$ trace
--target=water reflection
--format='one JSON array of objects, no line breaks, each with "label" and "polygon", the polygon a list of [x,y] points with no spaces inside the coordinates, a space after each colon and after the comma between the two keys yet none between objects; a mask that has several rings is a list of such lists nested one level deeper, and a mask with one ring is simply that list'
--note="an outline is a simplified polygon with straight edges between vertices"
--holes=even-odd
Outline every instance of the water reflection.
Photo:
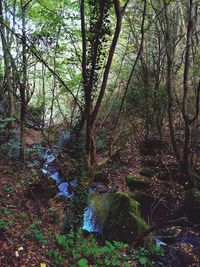
[{"label": "water reflection", "polygon": [[88,231],[89,232],[93,232],[102,233],[103,226],[105,219],[107,213],[109,208],[112,196],[112,194],[110,193],[100,193],[93,191],[90,195],[90,199],[89,203],[91,203],[86,208],[84,212],[83,226],[82,227],[83,229]]}]

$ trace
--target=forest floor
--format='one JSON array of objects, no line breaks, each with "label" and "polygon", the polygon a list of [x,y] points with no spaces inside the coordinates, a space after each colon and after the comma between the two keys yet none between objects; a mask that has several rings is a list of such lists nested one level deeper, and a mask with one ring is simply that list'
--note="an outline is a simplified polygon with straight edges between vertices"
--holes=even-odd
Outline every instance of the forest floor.
[{"label": "forest floor", "polygon": [[54,204],[45,197],[41,191],[40,193],[40,197],[35,198],[33,194],[29,191],[30,186],[29,185],[34,182],[37,177],[34,177],[26,167],[21,164],[13,164],[13,162],[1,158],[0,161],[0,239],[0,266],[4,267],[40,266],[41,263],[51,264],[47,255],[48,250],[54,246],[55,240],[53,237],[55,233],[59,234],[60,226],[58,223],[54,223],[54,218],[52,217],[51,210],[52,205],[58,205],[57,210],[61,209],[62,202],[56,203],[54,200]]},{"label": "forest floor", "polygon": [[[52,266],[50,258],[46,255],[50,249],[55,246],[55,235],[60,233],[62,217],[62,211],[65,205],[64,200],[53,198],[40,188],[35,191],[32,190],[30,185],[45,176],[38,176],[38,172],[32,174],[25,165],[13,163],[12,161],[0,158],[0,266],[7,267],[39,266],[44,263],[48,266]],[[141,212],[143,217],[152,225],[173,219],[174,214],[178,213],[183,203],[185,195],[185,190],[183,186],[176,182],[172,181],[171,173],[169,173],[169,178],[166,179],[166,170],[173,170],[172,176],[176,175],[178,179],[182,178],[176,168],[172,155],[160,149],[155,150],[153,155],[142,155],[139,150],[137,143],[133,143],[124,150],[113,161],[105,166],[109,179],[109,187],[125,192],[129,191],[124,178],[129,174],[139,175],[140,170],[144,167],[154,167],[154,175],[150,178],[150,187],[144,193],[141,205]],[[165,256],[168,262],[172,261],[172,265],[162,265],[167,266],[185,267],[191,266],[198,267],[200,259],[200,242],[196,247],[192,242],[188,242],[177,243],[185,234],[191,232],[190,236],[195,236],[194,239],[199,238],[198,231],[183,226],[182,229],[178,226],[173,229],[173,236],[177,234],[177,239],[168,248],[168,254]],[[58,212],[58,219],[51,212],[52,208]],[[168,229],[165,227],[168,235],[172,228]],[[180,257],[185,260],[181,263]],[[178,259],[176,254],[181,255]],[[164,234],[157,231],[157,234]]]}]

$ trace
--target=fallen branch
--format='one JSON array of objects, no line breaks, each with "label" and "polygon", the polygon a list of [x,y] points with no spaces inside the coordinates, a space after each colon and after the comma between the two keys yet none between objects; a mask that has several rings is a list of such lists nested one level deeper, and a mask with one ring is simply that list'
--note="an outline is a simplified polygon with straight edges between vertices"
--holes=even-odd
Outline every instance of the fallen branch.
[{"label": "fallen branch", "polygon": [[175,220],[172,220],[162,223],[159,224],[151,227],[147,230],[139,237],[133,242],[131,246],[134,247],[136,247],[142,243],[143,239],[151,233],[162,228],[166,226],[175,225],[181,224],[182,223],[186,223],[191,224],[186,217],[182,217]]}]

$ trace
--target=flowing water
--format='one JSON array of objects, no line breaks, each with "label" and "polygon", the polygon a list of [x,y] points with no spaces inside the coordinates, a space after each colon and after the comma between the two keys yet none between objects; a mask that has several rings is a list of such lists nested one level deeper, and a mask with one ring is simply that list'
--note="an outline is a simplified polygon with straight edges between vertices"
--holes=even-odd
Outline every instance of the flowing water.
[{"label": "flowing water", "polygon": [[[98,192],[98,184],[94,184],[89,190],[89,203],[84,212],[83,220],[82,229],[86,230],[89,232],[93,232],[102,233],[103,226],[107,212],[109,208],[113,193],[108,192],[104,193]],[[58,190],[58,197],[64,197],[70,199],[74,196],[74,190],[77,185],[77,181],[73,180],[69,182],[62,182],[62,177],[59,171],[51,170],[50,166],[52,166],[56,159],[56,156],[49,150],[47,150],[44,158],[45,162],[42,169],[43,173],[48,175],[56,182]]]}]

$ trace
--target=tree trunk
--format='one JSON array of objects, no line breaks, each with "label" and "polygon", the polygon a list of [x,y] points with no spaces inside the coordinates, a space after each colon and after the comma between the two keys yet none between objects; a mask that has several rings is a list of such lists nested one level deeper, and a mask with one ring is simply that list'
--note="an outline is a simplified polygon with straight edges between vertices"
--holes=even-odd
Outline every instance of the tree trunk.
[{"label": "tree trunk", "polygon": [[21,112],[20,117],[20,159],[23,161],[25,158],[25,130],[26,110],[27,106],[26,99],[27,77],[27,57],[26,38],[26,6],[24,2],[24,0],[21,0],[22,20],[22,84],[20,87],[21,108],[20,111]]},{"label": "tree trunk", "polygon": [[[11,68],[11,63],[9,51],[9,46],[7,41],[5,28],[4,25],[4,20],[2,0],[0,0],[0,18],[1,28],[0,30],[1,34],[2,46],[4,62],[4,78],[6,86],[6,90],[8,91],[8,100],[7,98],[8,104],[8,110],[7,115],[10,117],[14,117],[15,111],[15,102],[13,92],[13,87],[11,81],[12,81]],[[11,128],[13,123],[11,121],[9,124],[9,128]]]}]

